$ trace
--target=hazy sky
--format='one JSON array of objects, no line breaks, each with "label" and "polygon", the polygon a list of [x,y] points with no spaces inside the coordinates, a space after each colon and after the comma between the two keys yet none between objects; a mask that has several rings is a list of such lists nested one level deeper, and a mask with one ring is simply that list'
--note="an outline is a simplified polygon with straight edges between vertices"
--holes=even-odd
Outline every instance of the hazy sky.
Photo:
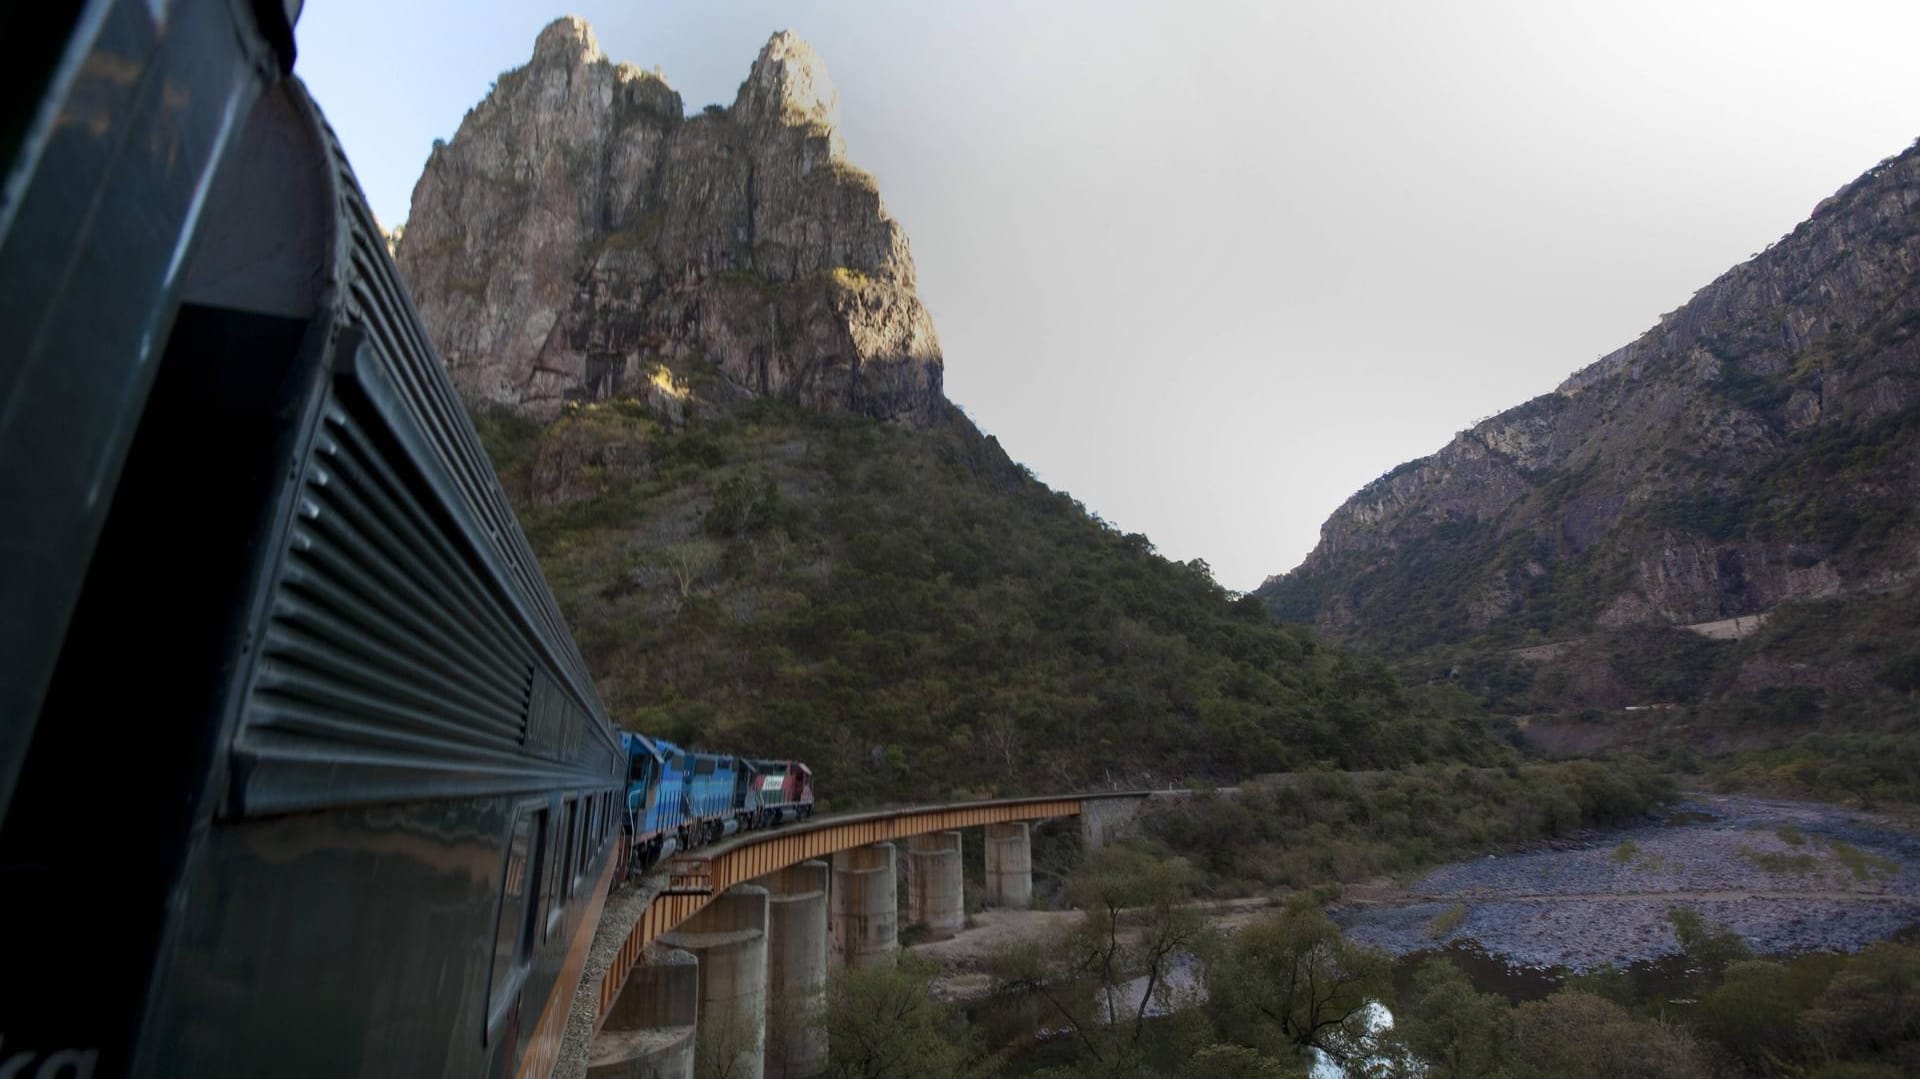
[{"label": "hazy sky", "polygon": [[498,73],[526,62],[538,29],[562,13],[586,16],[610,58],[662,69],[691,112],[732,96],[768,35],[792,28],[820,51],[840,92],[840,120],[852,161],[877,175],[887,207],[906,229],[945,354],[947,394],[1041,478],[1125,530],[1146,532],[1167,556],[1207,559],[1224,586],[1247,590],[1303,558],[1329,511],[1394,464],[1433,452],[1471,423],[1551,389],[1572,371],[1633,338],[1723,271],[1787,233],[1824,196],[1920,136],[1920,2],[1662,2],[944,3],[524,3],[310,0],[299,27],[300,70],[341,136],[382,221],[401,221],[433,138],[449,138]]}]

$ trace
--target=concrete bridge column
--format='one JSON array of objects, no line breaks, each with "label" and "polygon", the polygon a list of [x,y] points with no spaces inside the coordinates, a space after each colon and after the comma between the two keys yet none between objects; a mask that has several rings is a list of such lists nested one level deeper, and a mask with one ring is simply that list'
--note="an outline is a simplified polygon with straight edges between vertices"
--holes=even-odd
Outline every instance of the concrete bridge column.
[{"label": "concrete bridge column", "polygon": [[1032,869],[1029,825],[1025,821],[986,825],[984,841],[986,904],[995,908],[1023,910],[1030,908],[1032,893]]},{"label": "concrete bridge column", "polygon": [[768,989],[765,1075],[771,1079],[804,1079],[822,1074],[828,1061],[825,1031],[813,1022],[825,1006],[829,953],[828,864],[818,860],[802,862],[757,880],[768,889]]},{"label": "concrete bridge column", "polygon": [[962,859],[962,832],[946,831],[909,838],[908,845],[909,870],[908,885],[909,923],[924,925],[935,940],[951,937],[965,927],[964,881]]},{"label": "concrete bridge column", "polygon": [[1089,799],[1083,802],[1080,817],[1084,852],[1089,853],[1101,850],[1108,841],[1117,838],[1130,827],[1145,801],[1144,797]]},{"label": "concrete bridge column", "polygon": [[634,968],[590,1050],[587,1079],[691,1079],[694,1075],[696,1027],[699,997],[699,963],[693,954],[675,949],[654,949],[642,963]]},{"label": "concrete bridge column", "polygon": [[739,885],[727,890],[687,921],[661,938],[664,943],[693,953],[699,961],[699,1019],[696,1043],[696,1077],[724,1076],[728,1079],[763,1079],[767,994],[769,892],[755,885]]},{"label": "concrete bridge column", "polygon": [[899,950],[895,847],[889,841],[835,853],[833,858],[831,900],[834,958],[841,966],[858,967],[893,963]]}]

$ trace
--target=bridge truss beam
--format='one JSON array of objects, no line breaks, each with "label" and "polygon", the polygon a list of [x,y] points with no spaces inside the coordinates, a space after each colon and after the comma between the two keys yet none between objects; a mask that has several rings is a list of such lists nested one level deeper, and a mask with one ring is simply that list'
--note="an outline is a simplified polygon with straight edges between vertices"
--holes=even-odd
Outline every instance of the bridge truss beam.
[{"label": "bridge truss beam", "polygon": [[823,858],[844,850],[936,832],[1081,815],[1089,803],[1119,799],[1144,800],[1148,792],[1117,792],[1072,796],[1013,799],[909,808],[833,817],[739,836],[675,859],[668,867],[668,887],[650,901],[601,979],[594,1030],[598,1032],[649,945],[685,921],[735,885],[748,883],[809,859]]}]

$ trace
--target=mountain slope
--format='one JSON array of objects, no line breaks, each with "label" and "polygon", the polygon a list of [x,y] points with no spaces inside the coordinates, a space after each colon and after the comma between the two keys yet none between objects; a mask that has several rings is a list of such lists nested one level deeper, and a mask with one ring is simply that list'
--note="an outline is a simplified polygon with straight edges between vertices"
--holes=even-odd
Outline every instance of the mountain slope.
[{"label": "mountain slope", "polygon": [[[548,427],[495,411],[484,424],[537,551],[616,717],[634,728],[705,744],[791,753],[813,762],[840,801],[1068,789],[1101,783],[1161,784],[1198,775],[1224,780],[1323,763],[1362,769],[1435,759],[1490,761],[1504,756],[1477,709],[1453,694],[1406,690],[1382,665],[1271,622],[1257,602],[1232,599],[1200,566],[1161,559],[1144,536],[1119,534],[1032,478],[962,420],[925,430],[811,413],[790,404],[760,401],[665,430],[637,402],[584,406]],[[601,443],[644,458],[645,465],[614,478],[586,464],[564,477],[578,496],[554,503],[537,480],[557,446]]]},{"label": "mountain slope", "polygon": [[529,66],[507,74],[427,166],[398,258],[617,720],[692,744],[798,756],[812,763],[835,803],[1242,776],[1321,763],[1363,769],[1434,759],[1496,762],[1510,753],[1463,694],[1404,688],[1383,666],[1271,621],[1259,603],[1224,593],[1202,565],[1162,560],[1143,535],[1121,535],[1017,466],[941,395],[942,357],[916,294],[904,235],[883,211],[871,180],[840,158],[824,68],[802,41],[777,34],[755,63],[733,106],[686,119],[663,81],[601,57],[583,23],[565,19],[544,31]]},{"label": "mountain slope", "polygon": [[[1312,622],[1341,640],[1458,660],[1461,645],[1520,684],[1552,671],[1555,679],[1505,703],[1549,709],[1700,700],[1717,693],[1797,685],[1856,690],[1920,647],[1920,625],[1849,636],[1859,619],[1902,622],[1920,562],[1920,223],[1920,143],[1844,187],[1780,242],[1706,287],[1636,341],[1576,373],[1554,391],[1466,430],[1433,456],[1400,466],[1357,493],[1325,522],[1320,544],[1299,567],[1257,590],[1283,619]],[[1817,601],[1859,614],[1829,627],[1836,649],[1818,659],[1770,650],[1766,615]],[[1684,674],[1660,684],[1663,665]]]}]

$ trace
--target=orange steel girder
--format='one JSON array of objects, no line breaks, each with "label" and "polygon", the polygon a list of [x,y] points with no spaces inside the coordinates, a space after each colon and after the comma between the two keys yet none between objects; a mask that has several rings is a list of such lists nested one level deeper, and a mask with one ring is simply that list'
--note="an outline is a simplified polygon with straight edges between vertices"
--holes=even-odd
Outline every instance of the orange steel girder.
[{"label": "orange steel girder", "polygon": [[705,894],[663,893],[655,896],[634,926],[600,982],[595,1030],[599,1029],[648,945],[692,916],[721,892],[803,861],[862,846],[929,833],[1017,821],[1029,821],[1080,815],[1085,801],[1101,798],[1144,797],[1144,791],[1113,794],[1002,800],[887,811],[816,820],[767,831],[751,832],[673,860],[692,876],[707,876],[711,890]]}]

